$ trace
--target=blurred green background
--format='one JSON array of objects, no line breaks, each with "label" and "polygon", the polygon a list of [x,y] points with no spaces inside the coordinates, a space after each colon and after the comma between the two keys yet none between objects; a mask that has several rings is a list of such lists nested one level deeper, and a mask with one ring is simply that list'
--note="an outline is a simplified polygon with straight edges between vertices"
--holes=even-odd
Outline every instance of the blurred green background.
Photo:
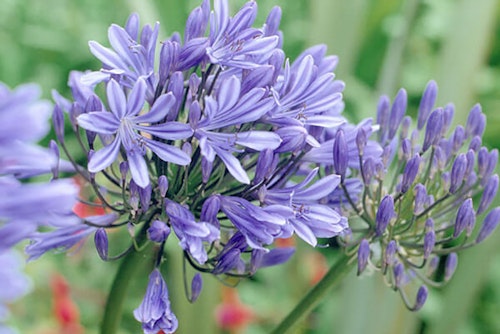
[{"label": "blurred green background", "polygon": [[[354,120],[374,116],[378,96],[383,93],[393,97],[400,87],[406,87],[409,97],[409,113],[415,115],[421,92],[431,78],[439,84],[439,105],[453,101],[457,109],[455,121],[463,122],[468,111],[477,100],[481,103],[488,119],[484,144],[489,147],[500,147],[500,115],[497,111],[500,107],[500,0],[261,0],[259,4],[258,24],[263,23],[267,12],[275,5],[281,6],[283,13],[281,28],[284,33],[284,49],[292,60],[305,48],[318,43],[327,43],[330,53],[341,57],[336,76],[345,82],[346,115]],[[100,69],[100,63],[91,56],[86,43],[93,39],[107,46],[107,27],[112,23],[123,25],[131,12],[139,12],[143,24],[161,21],[160,39],[166,38],[174,31],[183,31],[188,12],[198,5],[198,1],[164,0],[85,0],[75,1],[53,0],[3,0],[0,9],[0,80],[12,87],[25,82],[35,82],[41,85],[47,99],[52,88],[68,96],[67,77],[70,70]],[[357,278],[353,273],[325,299],[312,316],[295,330],[299,333],[500,333],[500,231],[485,243],[460,255],[458,271],[450,284],[442,290],[433,290],[424,309],[415,315],[407,311],[397,295],[385,287],[378,276]],[[55,255],[30,263],[27,268],[35,283],[34,293],[14,305],[12,322],[23,333],[59,333],[49,304],[51,293],[48,285],[52,272],[61,272],[70,283],[73,299],[79,307],[81,321],[86,333],[96,333],[103,305],[116,265],[101,263],[92,248],[85,248],[74,256]],[[240,284],[238,289],[242,302],[253,308],[257,315],[251,325],[242,327],[240,333],[264,333],[289,310],[307,289],[307,274],[316,265],[308,248],[299,243],[299,252],[290,263],[279,268],[265,269],[252,280]],[[183,301],[183,291],[178,264],[172,259],[167,275],[173,303],[181,323],[178,333],[218,333],[213,314],[214,304],[220,300],[220,284],[210,277],[205,278],[204,299],[196,306],[187,306]],[[126,305],[123,333],[137,333],[140,329],[130,314],[141,300],[146,277],[140,276],[135,282]],[[233,13],[245,1],[229,0]],[[331,260],[327,250],[323,250],[327,260]]]}]

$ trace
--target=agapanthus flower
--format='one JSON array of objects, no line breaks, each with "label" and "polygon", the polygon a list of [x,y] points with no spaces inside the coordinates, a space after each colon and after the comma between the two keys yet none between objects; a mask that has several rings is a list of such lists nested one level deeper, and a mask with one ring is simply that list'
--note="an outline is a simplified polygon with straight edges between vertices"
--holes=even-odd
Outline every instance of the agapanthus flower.
[{"label": "agapanthus flower", "polygon": [[185,153],[175,146],[165,144],[144,135],[146,133],[159,138],[169,140],[183,139],[188,137],[193,133],[189,126],[176,122],[153,125],[141,125],[160,122],[167,114],[174,101],[174,97],[170,94],[164,95],[157,100],[148,113],[139,114],[145,103],[145,94],[146,86],[143,80],[139,79],[134,86],[127,99],[122,87],[113,79],[108,83],[107,94],[110,111],[96,111],[83,114],[78,117],[78,124],[85,129],[98,133],[115,135],[114,140],[108,145],[94,153],[89,160],[88,170],[94,173],[103,170],[114,162],[117,158],[121,146],[124,148],[132,177],[139,187],[146,187],[149,183],[148,171],[144,156],[148,147],[162,160],[182,165],[188,164],[191,160]]},{"label": "agapanthus flower", "polygon": [[177,330],[178,324],[177,319],[170,309],[170,304],[167,286],[159,270],[155,268],[150,275],[146,293],[142,302],[138,308],[134,310],[134,316],[138,321],[142,323],[142,328],[145,334],[155,334],[162,330],[165,333],[173,333]]}]

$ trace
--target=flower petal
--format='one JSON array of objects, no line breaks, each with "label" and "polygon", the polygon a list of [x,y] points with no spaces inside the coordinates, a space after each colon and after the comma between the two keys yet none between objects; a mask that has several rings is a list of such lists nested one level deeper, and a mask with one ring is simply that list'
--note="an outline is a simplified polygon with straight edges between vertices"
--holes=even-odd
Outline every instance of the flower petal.
[{"label": "flower petal", "polygon": [[126,98],[124,93],[121,87],[115,80],[111,79],[108,83],[107,88],[107,93],[108,103],[111,111],[118,119],[122,119],[125,115],[127,108]]},{"label": "flower petal", "polygon": [[154,103],[150,111],[144,114],[135,117],[134,120],[135,123],[154,123],[162,121],[166,116],[169,112],[172,107],[175,103],[175,96],[170,92],[165,95],[161,95]]},{"label": "flower petal", "polygon": [[116,133],[120,123],[112,113],[108,112],[91,112],[82,114],[77,117],[77,121],[79,126],[87,130],[103,134],[112,134]]},{"label": "flower petal", "polygon": [[139,187],[143,188],[147,187],[150,183],[148,170],[147,165],[142,154],[141,154],[135,150],[127,151],[127,158],[131,174],[134,181]]},{"label": "flower petal", "polygon": [[110,145],[106,146],[100,150],[95,152],[91,157],[88,164],[88,170],[93,173],[99,172],[104,169],[110,165],[115,161],[119,151],[121,141],[117,135]]},{"label": "flower petal", "polygon": [[164,144],[150,139],[144,138],[147,145],[158,157],[164,161],[174,163],[180,165],[188,165],[191,161],[190,157],[184,152],[178,148],[174,146]]}]

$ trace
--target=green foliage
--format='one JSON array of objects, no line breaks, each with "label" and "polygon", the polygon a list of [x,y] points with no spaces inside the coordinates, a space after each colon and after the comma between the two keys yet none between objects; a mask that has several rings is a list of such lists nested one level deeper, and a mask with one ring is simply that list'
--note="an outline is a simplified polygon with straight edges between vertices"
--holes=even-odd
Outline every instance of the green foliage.
[{"label": "green foliage", "polygon": [[[346,115],[354,120],[374,115],[378,95],[387,94],[392,97],[401,86],[409,92],[410,113],[416,110],[421,92],[428,80],[435,79],[440,87],[440,104],[455,101],[460,122],[475,101],[480,101],[487,116],[486,145],[500,148],[500,137],[497,132],[500,126],[500,48],[499,1],[409,0],[320,0],[308,1],[260,0],[258,23],[264,22],[266,13],[275,5],[281,5],[283,13],[284,49],[293,60],[304,48],[320,42],[328,44],[330,53],[339,55],[338,77],[346,82]],[[98,69],[100,65],[88,51],[87,40],[95,40],[107,46],[107,27],[112,23],[123,24],[132,11],[138,11],[143,23],[161,22],[161,37],[166,38],[175,30],[182,32],[189,10],[197,5],[199,1],[159,0],[112,0],[108,1],[92,0],[73,1],[53,0],[38,1],[4,0],[0,12],[0,80],[13,87],[24,82],[37,82],[42,86],[45,97],[50,98],[51,88],[68,96],[67,77],[70,70]],[[336,290],[297,331],[304,333],[351,333],[369,328],[371,333],[442,333],[444,328],[450,333],[498,333],[500,329],[497,313],[500,303],[500,253],[496,245],[500,240],[497,236],[462,257],[454,282],[442,292],[432,290],[429,302],[419,314],[408,314],[395,294],[371,277],[356,278],[352,273],[340,289]],[[48,285],[51,272],[61,272],[70,282],[73,298],[80,308],[82,323],[88,333],[97,332],[107,291],[116,268],[114,264],[102,263],[90,248],[84,247],[79,254],[69,257],[61,255],[45,257],[28,265],[27,270],[34,280],[35,292],[13,306],[13,323],[24,333],[38,333],[53,326],[55,321],[47,302],[51,297]],[[279,268],[265,270],[254,279],[240,284],[241,299],[254,308],[260,320],[248,329],[247,333],[263,333],[270,328],[269,323],[283,317],[307,289],[304,274],[309,251],[300,246],[298,253],[290,263]],[[125,306],[129,312],[139,304],[146,281],[136,281]],[[169,287],[180,290],[171,293],[176,299],[183,298],[181,275],[177,270],[170,277]],[[213,323],[213,307],[201,314],[185,306],[178,306],[195,316],[197,322]],[[130,314],[123,322],[122,333],[136,333],[138,325]],[[218,285],[211,282],[203,293],[212,301],[219,297]],[[229,0],[233,9],[243,4],[243,0]],[[181,267],[172,260],[172,266]]]}]

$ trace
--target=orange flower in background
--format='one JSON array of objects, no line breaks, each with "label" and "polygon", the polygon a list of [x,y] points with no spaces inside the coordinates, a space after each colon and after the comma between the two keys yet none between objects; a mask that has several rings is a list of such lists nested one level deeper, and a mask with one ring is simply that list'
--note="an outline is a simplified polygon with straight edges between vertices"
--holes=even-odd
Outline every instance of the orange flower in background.
[{"label": "orange flower in background", "polygon": [[78,306],[74,302],[71,297],[69,285],[64,277],[58,273],[54,273],[51,278],[50,286],[51,285],[53,305],[53,313],[56,319],[59,328],[53,333],[62,334],[81,334],[85,332],[80,324],[80,319]]},{"label": "orange flower in background", "polygon": [[305,256],[306,260],[305,263],[307,264],[308,270],[309,285],[312,286],[316,285],[324,276],[327,272],[329,268],[328,264],[324,255],[318,252],[308,252]]},{"label": "orange flower in background", "polygon": [[[104,207],[100,206],[102,203],[99,199],[95,199],[92,201],[88,201],[97,205],[92,205],[83,203],[79,201],[77,201],[73,209],[74,213],[81,218],[92,216],[103,215],[106,213]],[[86,182],[81,176],[75,176],[73,179],[75,183],[80,189],[79,194],[80,198],[85,200],[89,197],[85,188]]]},{"label": "orange flower in background", "polygon": [[222,303],[218,305],[215,311],[216,322],[221,329],[228,331],[233,334],[241,333],[248,325],[256,320],[255,312],[252,309],[241,302],[236,289],[227,287],[222,287]]}]

